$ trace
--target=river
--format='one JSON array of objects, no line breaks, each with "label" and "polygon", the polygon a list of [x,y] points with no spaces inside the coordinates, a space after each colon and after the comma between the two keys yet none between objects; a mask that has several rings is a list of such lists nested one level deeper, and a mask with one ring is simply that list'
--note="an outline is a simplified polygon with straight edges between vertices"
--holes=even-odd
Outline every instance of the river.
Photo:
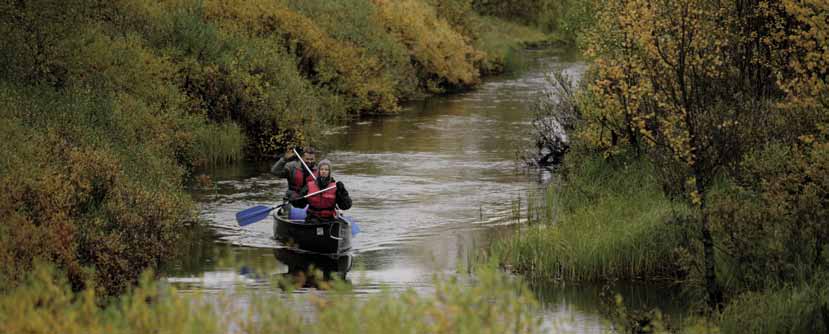
[{"label": "river", "polygon": [[[353,270],[347,275],[355,295],[368,294],[384,288],[393,290],[412,289],[430,290],[434,274],[450,274],[465,267],[477,253],[492,241],[520,227],[523,220],[516,218],[516,213],[526,216],[527,193],[543,186],[546,178],[518,163],[518,152],[532,145],[532,105],[541,91],[550,86],[544,76],[559,68],[574,78],[579,78],[586,67],[584,63],[564,53],[546,50],[525,52],[526,69],[514,74],[488,78],[473,91],[408,103],[399,115],[363,119],[326,131],[321,156],[333,162],[333,175],[349,189],[354,205],[347,213],[359,222],[362,231],[354,239]],[[195,228],[183,245],[187,254],[164,271],[166,279],[184,293],[224,291],[240,284],[259,289],[275,289],[255,280],[240,280],[238,266],[223,265],[219,259],[230,257],[237,263],[272,262],[276,271],[288,269],[274,258],[271,221],[266,221],[239,228],[234,219],[236,212],[255,205],[275,203],[283,194],[287,183],[267,173],[271,163],[241,163],[202,172],[212,180],[210,187],[193,186],[192,194],[201,206],[201,218],[209,222],[209,228]],[[565,286],[534,284],[533,288],[542,304],[545,324],[565,332],[602,332],[613,329],[599,311],[599,287],[587,285]],[[638,304],[667,307],[664,288],[625,286],[618,289],[627,300]],[[299,289],[293,293],[302,294],[314,289]]]}]

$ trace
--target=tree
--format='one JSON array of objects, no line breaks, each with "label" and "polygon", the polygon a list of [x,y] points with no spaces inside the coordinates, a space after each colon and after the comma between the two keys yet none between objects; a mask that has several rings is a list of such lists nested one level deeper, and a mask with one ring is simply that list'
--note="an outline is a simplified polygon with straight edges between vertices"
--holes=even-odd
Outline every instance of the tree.
[{"label": "tree", "polygon": [[[666,186],[683,197],[696,209],[702,247],[703,278],[710,307],[718,308],[723,300],[717,277],[709,205],[707,196],[714,179],[735,170],[743,154],[764,138],[756,132],[764,125],[769,105],[784,96],[784,91],[777,86],[773,47],[765,42],[772,33],[779,17],[765,2],[751,1],[726,2],[702,0],[612,0],[606,2],[597,19],[597,26],[587,35],[587,55],[594,57],[596,77],[589,85],[589,92],[593,95],[591,111],[585,111],[587,122],[592,122],[581,136],[610,151],[624,143],[638,151],[641,142],[647,143],[647,156],[656,161],[667,181],[685,180],[678,185]],[[608,143],[604,135],[605,129],[610,130],[612,140]]]}]

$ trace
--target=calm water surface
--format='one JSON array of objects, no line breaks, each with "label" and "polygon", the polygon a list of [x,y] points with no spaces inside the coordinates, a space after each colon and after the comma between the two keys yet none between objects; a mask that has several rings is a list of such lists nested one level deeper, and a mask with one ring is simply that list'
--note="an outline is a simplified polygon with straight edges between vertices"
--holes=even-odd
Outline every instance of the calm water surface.
[{"label": "calm water surface", "polygon": [[[354,269],[347,275],[356,295],[370,294],[384,288],[430,290],[434,274],[453,273],[466,266],[471,257],[494,240],[520,227],[515,218],[515,202],[526,206],[527,192],[544,186],[537,172],[528,171],[517,162],[518,151],[531,146],[532,103],[550,85],[544,76],[559,68],[577,79],[586,68],[583,63],[553,51],[527,51],[528,68],[520,74],[490,78],[474,91],[409,103],[399,115],[361,120],[348,125],[330,129],[325,137],[322,155],[333,162],[333,176],[346,184],[355,205],[347,214],[356,218],[363,232],[354,238]],[[269,163],[244,163],[204,172],[214,181],[210,188],[193,187],[193,195],[201,205],[201,217],[210,222],[208,229],[194,229],[191,238],[182,245],[190,256],[177,260],[165,273],[182,293],[224,291],[240,285],[278,294],[269,284],[253,279],[240,279],[239,268],[221,265],[218,259],[229,257],[240,263],[272,263],[275,271],[287,271],[287,267],[275,260],[273,248],[279,247],[272,239],[272,224],[268,220],[241,228],[234,221],[235,213],[250,206],[275,203],[285,191],[286,182],[268,174]],[[547,327],[570,332],[602,332],[612,329],[598,311],[600,288],[591,286],[547,287],[540,285],[533,287],[544,306],[543,314]],[[626,287],[620,290],[628,300],[649,305],[665,305],[665,293],[653,287]],[[302,294],[314,289],[300,289],[294,293]]]}]

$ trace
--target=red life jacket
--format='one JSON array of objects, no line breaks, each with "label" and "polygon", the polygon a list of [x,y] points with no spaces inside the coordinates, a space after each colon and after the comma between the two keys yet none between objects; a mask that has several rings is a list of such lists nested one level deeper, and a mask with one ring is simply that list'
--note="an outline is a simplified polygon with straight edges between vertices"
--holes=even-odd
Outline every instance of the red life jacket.
[{"label": "red life jacket", "polygon": [[[292,173],[291,178],[291,182],[289,182],[289,189],[298,193],[305,184],[305,180],[304,169],[295,167],[291,171]],[[313,170],[314,174],[317,174],[316,170]]]},{"label": "red life jacket", "polygon": [[[329,218],[336,216],[335,206],[336,204],[336,187],[331,189],[307,198],[309,205],[307,211],[312,214],[318,217]],[[311,176],[306,180],[308,188],[308,193],[310,194],[321,190],[316,181]],[[331,181],[325,188],[331,187],[337,184]]]}]

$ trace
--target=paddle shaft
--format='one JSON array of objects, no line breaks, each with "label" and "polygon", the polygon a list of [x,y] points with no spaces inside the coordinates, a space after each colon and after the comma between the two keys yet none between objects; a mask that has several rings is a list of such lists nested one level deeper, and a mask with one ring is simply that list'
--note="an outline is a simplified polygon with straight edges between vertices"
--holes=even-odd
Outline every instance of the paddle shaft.
[{"label": "paddle shaft", "polygon": [[337,187],[336,186],[336,185],[329,187],[312,193],[304,196],[303,198],[307,198],[314,195],[330,190]]},{"label": "paddle shaft", "polygon": [[314,174],[311,170],[298,153],[294,147],[293,150],[293,151],[302,164],[312,177],[315,181],[316,180],[316,176]]}]

